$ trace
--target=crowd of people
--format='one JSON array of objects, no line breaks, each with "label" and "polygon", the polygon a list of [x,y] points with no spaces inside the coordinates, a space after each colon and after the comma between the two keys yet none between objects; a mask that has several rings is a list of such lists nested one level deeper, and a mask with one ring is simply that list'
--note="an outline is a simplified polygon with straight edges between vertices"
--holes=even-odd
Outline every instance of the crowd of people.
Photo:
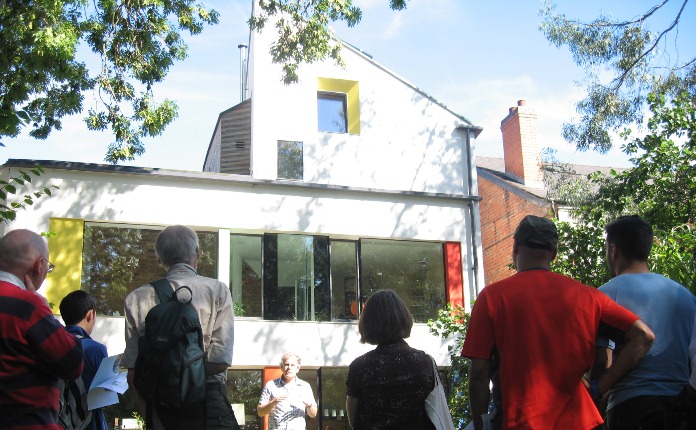
[{"label": "crowd of people", "polygon": [[[474,429],[648,429],[683,430],[696,428],[696,328],[696,298],[685,287],[649,270],[648,261],[654,236],[650,225],[638,216],[621,217],[606,226],[606,259],[614,279],[596,289],[550,270],[558,249],[558,233],[552,220],[529,215],[520,222],[513,236],[512,258],[516,274],[485,287],[475,301],[461,354],[470,359],[469,390]],[[54,266],[49,260],[48,246],[42,236],[27,230],[13,230],[0,240],[0,429],[53,430],[64,428],[59,421],[60,380],[81,380],[88,388],[106,352],[106,347],[90,337],[97,317],[95,300],[86,291],[73,291],[59,303],[65,327],[56,320],[44,297],[36,293]],[[200,253],[197,234],[188,227],[177,225],[165,228],[157,237],[155,252],[173,292],[185,287],[191,293],[188,302],[196,310],[205,354],[203,400],[191,407],[181,408],[149,399],[135,387],[139,355],[145,347],[147,317],[161,300],[151,283],[133,290],[125,299],[125,349],[120,364],[128,370],[128,381],[141,416],[148,416],[151,428],[171,430],[185,429],[232,430],[239,428],[227,394],[226,377],[232,358],[235,325],[230,289],[220,281],[198,275],[196,269]],[[407,344],[414,320],[403,300],[392,290],[379,290],[370,296],[361,311],[358,326],[361,342],[376,346],[350,364],[346,381],[346,408],[348,420],[353,429],[435,430],[424,402],[438,382],[432,356]],[[310,384],[298,377],[302,357],[289,351],[280,358],[281,377],[266,382],[257,405],[258,416],[268,416],[269,430],[305,430],[305,417],[315,417],[319,410]],[[97,408],[89,418],[90,430],[107,430],[104,414]]]}]

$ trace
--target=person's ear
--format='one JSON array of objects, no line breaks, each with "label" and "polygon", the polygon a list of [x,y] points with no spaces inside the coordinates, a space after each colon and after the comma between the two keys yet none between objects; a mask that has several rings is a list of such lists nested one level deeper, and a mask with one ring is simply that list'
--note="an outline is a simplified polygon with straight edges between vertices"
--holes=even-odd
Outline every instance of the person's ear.
[{"label": "person's ear", "polygon": [[87,312],[86,317],[86,319],[88,323],[89,323],[96,318],[96,311],[95,309],[91,309]]},{"label": "person's ear", "polygon": [[620,251],[618,247],[613,243],[609,243],[609,255],[612,260],[616,260],[619,256],[620,255]]},{"label": "person's ear", "polygon": [[31,270],[31,274],[37,276],[41,275],[43,262],[43,258],[40,258],[32,265]]}]

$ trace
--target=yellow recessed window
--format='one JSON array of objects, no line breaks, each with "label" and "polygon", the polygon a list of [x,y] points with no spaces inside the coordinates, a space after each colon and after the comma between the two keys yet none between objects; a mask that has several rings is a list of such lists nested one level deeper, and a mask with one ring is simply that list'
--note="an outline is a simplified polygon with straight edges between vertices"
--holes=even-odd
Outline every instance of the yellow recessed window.
[{"label": "yellow recessed window", "polygon": [[318,110],[318,130],[324,132],[359,134],[360,130],[359,94],[357,81],[327,78],[318,78],[317,108]]}]

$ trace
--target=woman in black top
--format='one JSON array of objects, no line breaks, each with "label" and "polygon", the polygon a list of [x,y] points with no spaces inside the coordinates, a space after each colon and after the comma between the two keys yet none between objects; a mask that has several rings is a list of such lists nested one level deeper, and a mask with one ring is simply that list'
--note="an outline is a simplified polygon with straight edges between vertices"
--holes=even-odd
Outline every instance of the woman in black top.
[{"label": "woman in black top", "polygon": [[408,430],[434,430],[434,426],[427,416],[425,408],[425,399],[434,387],[433,359],[424,352],[410,347],[403,339],[409,337],[413,323],[413,318],[402,299],[393,290],[381,290],[376,292],[367,300],[359,321],[360,342],[378,345],[375,349],[355,359],[349,366],[347,381],[347,395],[346,406],[349,422],[354,430],[385,430],[389,429]]}]

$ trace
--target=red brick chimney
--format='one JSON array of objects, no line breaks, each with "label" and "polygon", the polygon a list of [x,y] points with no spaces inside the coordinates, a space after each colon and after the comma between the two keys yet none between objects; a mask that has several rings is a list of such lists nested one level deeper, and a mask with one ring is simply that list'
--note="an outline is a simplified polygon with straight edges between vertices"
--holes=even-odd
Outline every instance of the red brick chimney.
[{"label": "red brick chimney", "polygon": [[501,121],[501,130],[503,138],[505,169],[506,173],[518,179],[524,185],[535,188],[543,188],[543,175],[541,167],[541,150],[538,140],[537,116],[533,109],[526,107],[526,100],[519,100],[516,107],[511,107],[506,118]]}]

